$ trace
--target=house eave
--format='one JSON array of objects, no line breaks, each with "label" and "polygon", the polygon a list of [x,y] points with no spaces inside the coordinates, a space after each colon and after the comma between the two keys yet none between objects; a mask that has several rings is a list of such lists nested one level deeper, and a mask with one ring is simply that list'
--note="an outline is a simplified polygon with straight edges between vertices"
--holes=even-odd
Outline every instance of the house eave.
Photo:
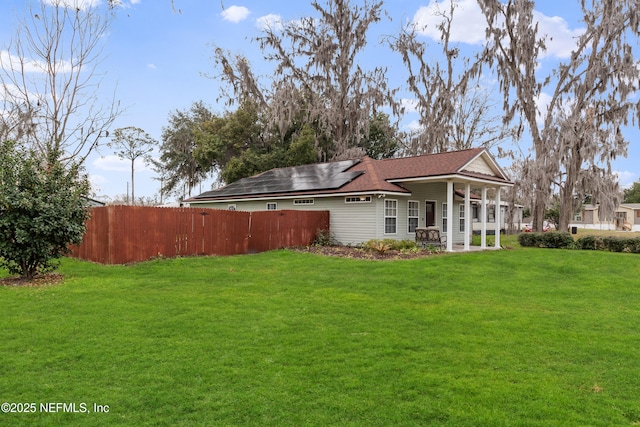
[{"label": "house eave", "polygon": [[234,203],[246,201],[266,201],[278,199],[279,200],[286,200],[308,198],[319,198],[342,197],[369,195],[384,197],[389,196],[412,196],[411,192],[374,191],[369,190],[370,191],[351,192],[331,193],[319,194],[315,193],[291,195],[266,195],[254,197],[242,197],[218,199],[214,198],[195,200],[185,200],[186,203],[194,204],[217,203]]},{"label": "house eave", "polygon": [[482,184],[490,186],[503,186],[510,187],[514,185],[514,182],[504,181],[499,177],[495,177],[495,179],[487,178],[486,179],[478,177],[467,176],[463,174],[448,174],[450,175],[445,175],[425,177],[401,178],[388,180],[388,182],[396,184],[397,183],[402,183],[411,182],[416,183],[425,182],[423,183],[432,182],[452,181],[455,183],[468,183],[466,182]]}]

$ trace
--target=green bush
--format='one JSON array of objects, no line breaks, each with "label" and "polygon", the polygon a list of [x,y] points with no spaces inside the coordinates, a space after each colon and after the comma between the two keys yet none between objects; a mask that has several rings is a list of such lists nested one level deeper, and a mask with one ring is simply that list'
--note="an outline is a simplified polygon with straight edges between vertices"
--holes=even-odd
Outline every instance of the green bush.
[{"label": "green bush", "polygon": [[337,246],[340,244],[335,237],[335,235],[328,230],[322,229],[318,229],[313,244],[319,246]]},{"label": "green bush", "polygon": [[410,240],[406,239],[408,240],[392,240],[391,249],[400,251],[404,250],[408,250],[412,249],[416,247],[416,243],[414,240]]},{"label": "green bush", "polygon": [[518,236],[518,241],[522,247],[557,248],[569,248],[574,246],[574,241],[571,235],[567,232],[548,232],[544,233],[536,232],[532,232],[528,233],[520,233]]},{"label": "green bush", "polygon": [[589,250],[600,250],[614,252],[619,252],[640,253],[640,238],[623,238],[612,236],[593,236],[589,235],[580,238],[575,242],[574,247],[576,249]]},{"label": "green bush", "polygon": [[403,251],[410,250],[416,247],[415,241],[411,240],[379,239],[373,239],[366,242],[362,245],[363,249],[380,253],[383,253],[389,250]]},{"label": "green bush", "polygon": [[590,236],[585,236],[577,239],[574,243],[573,249],[584,250],[596,250],[599,243],[601,243],[601,239],[595,236],[589,235]]},{"label": "green bush", "polygon": [[65,164],[60,160],[60,153],[53,152],[45,159],[11,141],[0,142],[0,268],[7,268],[10,274],[17,274],[24,278],[31,279],[38,274],[54,270],[57,266],[56,261],[69,252],[69,245],[81,243],[85,230],[85,222],[90,216],[85,196],[89,193],[90,185],[87,176],[80,164]]}]

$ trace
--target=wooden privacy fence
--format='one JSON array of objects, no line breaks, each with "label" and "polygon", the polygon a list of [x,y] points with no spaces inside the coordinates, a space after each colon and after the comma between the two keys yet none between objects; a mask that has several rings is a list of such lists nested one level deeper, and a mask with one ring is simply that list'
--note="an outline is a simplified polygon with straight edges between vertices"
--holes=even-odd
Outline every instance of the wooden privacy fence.
[{"label": "wooden privacy fence", "polygon": [[123,264],[142,261],[161,256],[165,257],[203,255],[227,255],[253,253],[286,247],[303,246],[311,244],[315,238],[318,230],[329,230],[329,211],[299,211],[293,210],[248,212],[195,208],[167,208],[132,206],[106,206],[93,208],[82,243],[71,248],[73,257],[105,264]]}]

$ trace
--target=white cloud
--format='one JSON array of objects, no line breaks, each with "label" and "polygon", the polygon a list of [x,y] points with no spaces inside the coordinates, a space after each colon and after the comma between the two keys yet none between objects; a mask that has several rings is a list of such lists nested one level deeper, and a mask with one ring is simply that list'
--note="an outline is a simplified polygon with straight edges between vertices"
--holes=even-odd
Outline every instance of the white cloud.
[{"label": "white cloud", "polygon": [[101,191],[101,186],[108,181],[106,179],[104,176],[95,174],[90,174],[89,176],[89,180],[91,187],[92,191],[95,193],[100,193]]},{"label": "white cloud", "polygon": [[[461,42],[471,44],[481,44],[485,39],[485,20],[479,7],[476,0],[461,0],[457,2],[452,23],[452,30],[450,40],[454,42]],[[423,35],[438,41],[442,38],[438,26],[442,20],[442,14],[450,11],[451,0],[446,0],[441,2],[437,0],[430,0],[429,5],[425,6],[419,8],[414,17],[412,22],[419,34]]]},{"label": "white cloud", "polygon": [[[111,172],[131,172],[131,162],[128,160],[124,160],[115,155],[108,155],[99,158],[93,161],[93,165],[96,169]],[[142,158],[137,158],[134,164],[134,171],[137,172],[147,171],[151,170]]]},{"label": "white cloud", "polygon": [[[6,70],[14,70],[21,74],[23,69],[25,74],[30,73],[47,73],[49,68],[44,62],[27,58],[21,58],[12,54],[5,50],[0,51],[0,66]],[[71,71],[73,67],[71,61],[60,61],[57,67],[58,72],[63,73]]]},{"label": "white cloud", "polygon": [[[559,58],[568,58],[577,42],[578,37],[584,32],[584,28],[570,29],[568,23],[564,18],[556,16],[550,17],[534,10],[534,20],[539,24],[539,35],[547,35],[546,51],[542,56],[551,56]],[[476,0],[461,0],[456,2],[456,7],[453,17],[450,41],[459,42],[470,44],[482,44],[485,39],[485,33],[486,21]],[[442,38],[438,26],[442,21],[443,12],[449,13],[451,0],[440,1],[436,0],[430,0],[429,5],[419,8],[412,21],[418,33],[437,41]]]},{"label": "white cloud", "polygon": [[151,63],[149,64],[147,64],[147,68],[154,70],[158,68],[157,67],[155,64]]},{"label": "white cloud", "polygon": [[20,70],[24,67],[25,73],[36,73],[45,72],[46,69],[43,64],[36,61],[26,59],[22,66],[20,59],[7,51],[0,51],[0,64],[4,69],[9,70]]},{"label": "white cloud", "polygon": [[411,133],[422,132],[425,128],[420,124],[418,120],[413,120],[406,125],[406,127]]},{"label": "white cloud", "polygon": [[236,23],[240,22],[246,19],[251,12],[246,7],[233,5],[223,10],[221,14],[224,20]]},{"label": "white cloud", "polygon": [[405,109],[405,113],[413,113],[418,112],[418,103],[416,99],[415,99],[404,98],[400,100],[401,106]]},{"label": "white cloud", "polygon": [[628,171],[617,171],[614,172],[618,179],[619,183],[622,188],[628,188],[632,187],[635,182],[637,181],[638,177],[636,173]]},{"label": "white cloud", "polygon": [[268,14],[257,19],[256,24],[260,30],[264,30],[268,29],[277,30],[281,30],[283,27],[283,23],[282,19],[280,15],[272,14]]},{"label": "white cloud", "polygon": [[585,29],[581,28],[571,30],[567,22],[564,18],[556,16],[552,17],[547,16],[534,10],[534,19],[538,22],[540,34],[547,34],[546,48],[545,56],[551,56],[559,58],[566,58],[570,57],[572,51],[576,46],[578,38],[584,33]]},{"label": "white cloud", "polygon": [[538,97],[536,101],[537,113],[538,114],[537,118],[540,124],[543,124],[546,116],[547,116],[547,111],[552,100],[552,96],[545,93],[541,92]]}]

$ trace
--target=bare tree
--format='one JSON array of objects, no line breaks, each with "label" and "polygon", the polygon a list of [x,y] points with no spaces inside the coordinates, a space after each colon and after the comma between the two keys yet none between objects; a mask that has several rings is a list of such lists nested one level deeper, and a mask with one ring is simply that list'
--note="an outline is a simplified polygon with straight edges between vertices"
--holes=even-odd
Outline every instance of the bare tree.
[{"label": "bare tree", "polygon": [[362,139],[368,136],[371,117],[375,117],[381,108],[390,107],[396,115],[400,110],[399,104],[394,98],[395,91],[388,87],[385,67],[378,67],[369,71],[363,70],[359,64],[359,55],[367,45],[367,36],[371,25],[379,21],[383,13],[382,1],[366,2],[361,6],[352,4],[349,0],[327,0],[325,6],[316,1],[311,4],[320,17],[307,17],[267,28],[258,40],[265,59],[275,64],[274,81],[269,93],[261,89],[245,58],[241,57],[230,58],[223,49],[216,49],[216,61],[222,72],[222,78],[232,85],[236,97],[243,99],[249,95],[263,105],[269,104],[272,123],[286,127],[303,112],[306,120],[318,133],[318,149],[323,138],[332,142],[332,152],[322,152],[320,157],[339,159],[363,154],[359,146]]},{"label": "bare tree", "polygon": [[97,91],[101,78],[98,68],[102,58],[102,42],[111,21],[116,1],[110,0],[106,6],[93,6],[88,2],[77,0],[51,0],[41,2],[38,8],[29,8],[29,15],[20,22],[14,38],[0,54],[0,110],[0,138],[21,140],[43,154],[44,159],[51,152],[61,152],[61,161],[75,160],[81,162],[97,147],[100,138],[108,135],[108,129],[120,112],[119,105],[113,99],[105,106],[100,104]]},{"label": "bare tree", "polygon": [[[534,0],[477,0],[488,22],[486,54],[491,64],[496,69],[504,99],[505,123],[519,118],[527,123],[532,142],[532,151],[527,170],[532,182],[534,231],[542,229],[546,205],[557,184],[561,187],[562,196],[560,228],[566,227],[574,208],[573,201],[578,190],[597,193],[603,213],[613,207],[617,196],[611,166],[615,157],[626,155],[627,144],[621,130],[639,109],[631,96],[638,88],[639,69],[631,42],[639,36],[640,0],[599,1],[580,0],[585,31],[576,41],[575,48],[568,59],[562,61],[549,75],[538,76],[538,63],[549,41],[544,34],[539,34],[534,12]],[[540,102],[542,93],[548,94],[549,102],[545,110]]]},{"label": "bare tree", "polygon": [[115,150],[114,152],[119,158],[131,161],[131,199],[135,205],[134,167],[135,160],[139,158],[145,158],[154,148],[157,143],[153,138],[142,129],[134,127],[126,127],[124,128],[119,128],[115,130],[111,141],[106,146]]},{"label": "bare tree", "polygon": [[480,84],[481,72],[484,58],[481,54],[473,58],[460,56],[460,49],[451,40],[452,25],[457,3],[451,0],[449,10],[438,10],[435,15],[442,19],[437,26],[440,33],[440,47],[444,61],[434,61],[427,44],[419,40],[419,35],[422,30],[415,21],[407,24],[398,37],[389,39],[391,48],[400,54],[409,74],[407,81],[408,88],[415,97],[419,113],[421,130],[409,139],[409,145],[405,150],[407,154],[414,155],[465,149],[480,145],[490,147],[504,140],[508,130],[502,123],[501,118],[492,113],[493,107],[490,97]]}]

